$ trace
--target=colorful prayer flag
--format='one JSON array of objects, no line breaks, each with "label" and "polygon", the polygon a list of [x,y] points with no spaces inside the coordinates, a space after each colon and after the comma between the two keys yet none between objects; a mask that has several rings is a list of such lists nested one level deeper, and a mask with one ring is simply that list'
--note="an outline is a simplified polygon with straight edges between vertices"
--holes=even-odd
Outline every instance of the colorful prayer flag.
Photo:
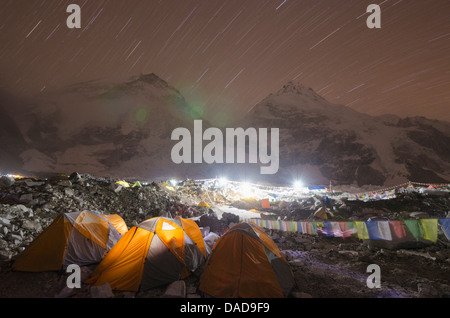
[{"label": "colorful prayer flag", "polygon": [[423,238],[424,233],[422,228],[420,225],[418,220],[404,220],[404,222],[406,226],[408,229],[416,239],[417,241],[419,238]]},{"label": "colorful prayer flag", "polygon": [[450,241],[450,218],[444,218],[446,219],[441,218],[440,220],[439,218],[439,223],[441,224],[443,231],[448,240]]},{"label": "colorful prayer flag", "polygon": [[394,232],[397,238],[401,239],[402,238],[406,236],[406,232],[402,221],[390,221],[391,225],[393,226]]},{"label": "colorful prayer flag", "polygon": [[382,239],[379,231],[377,222],[375,221],[370,221],[370,220],[365,222],[366,224],[370,239],[373,240],[380,240]]},{"label": "colorful prayer flag", "polygon": [[354,221],[355,227],[356,227],[357,235],[358,239],[362,239],[361,240],[370,238],[369,235],[367,228],[366,223],[362,221]]},{"label": "colorful prayer flag", "polygon": [[389,221],[377,221],[378,229],[380,236],[381,239],[391,241],[392,239],[391,231],[390,230]]},{"label": "colorful prayer flag", "polygon": [[420,223],[422,227],[424,234],[424,239],[431,240],[429,241],[436,242],[437,240],[437,228],[438,220],[436,219],[420,219]]},{"label": "colorful prayer flag", "polygon": [[324,222],[324,231],[326,236],[329,237],[333,237],[333,233],[332,229],[331,224],[330,222]]}]

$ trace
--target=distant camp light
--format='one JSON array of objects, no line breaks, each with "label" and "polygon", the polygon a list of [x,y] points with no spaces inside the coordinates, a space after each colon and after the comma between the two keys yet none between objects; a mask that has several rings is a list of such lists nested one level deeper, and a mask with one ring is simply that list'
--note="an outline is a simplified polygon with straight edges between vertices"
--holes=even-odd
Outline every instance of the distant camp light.
[{"label": "distant camp light", "polygon": [[228,180],[226,178],[222,177],[218,180],[218,184],[221,186],[225,186],[227,184]]},{"label": "distant camp light", "polygon": [[298,180],[294,182],[294,188],[297,189],[303,188],[303,183],[300,181]]},{"label": "distant camp light", "polygon": [[177,180],[173,179],[172,179],[169,181],[170,183],[173,187],[177,186],[178,182]]},{"label": "distant camp light", "polygon": [[245,197],[251,197],[253,194],[253,190],[251,184],[247,182],[245,182],[240,185],[239,190],[240,194],[244,196]]},{"label": "distant camp light", "polygon": [[14,174],[7,174],[7,176],[15,179],[23,179],[23,176]]}]

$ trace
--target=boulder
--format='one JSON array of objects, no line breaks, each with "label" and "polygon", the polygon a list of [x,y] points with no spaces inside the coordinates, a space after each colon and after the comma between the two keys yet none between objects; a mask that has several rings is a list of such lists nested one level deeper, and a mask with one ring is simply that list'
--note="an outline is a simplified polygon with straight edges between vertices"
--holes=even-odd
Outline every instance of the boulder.
[{"label": "boulder", "polygon": [[25,220],[22,225],[23,228],[29,230],[37,232],[41,232],[42,231],[42,227],[38,220]]},{"label": "boulder", "polygon": [[222,233],[223,228],[221,223],[217,217],[214,213],[208,213],[210,214],[205,214],[200,217],[199,222],[199,226],[204,227],[209,227],[212,232]]},{"label": "boulder", "polygon": [[0,187],[9,187],[15,183],[15,179],[9,176],[3,176],[1,177],[0,178]]},{"label": "boulder", "polygon": [[32,201],[33,199],[33,194],[29,193],[27,194],[25,194],[21,195],[20,200],[23,201]]},{"label": "boulder", "polygon": [[428,218],[429,216],[429,214],[428,213],[419,211],[420,212],[413,212],[408,215],[412,218]]},{"label": "boulder", "polygon": [[225,212],[222,215],[222,221],[226,223],[228,226],[231,223],[235,223],[235,224],[239,223],[239,216],[231,213]]},{"label": "boulder", "polygon": [[78,183],[83,181],[83,179],[81,175],[79,173],[75,172],[73,173],[69,176],[69,180],[70,180],[72,184]]}]

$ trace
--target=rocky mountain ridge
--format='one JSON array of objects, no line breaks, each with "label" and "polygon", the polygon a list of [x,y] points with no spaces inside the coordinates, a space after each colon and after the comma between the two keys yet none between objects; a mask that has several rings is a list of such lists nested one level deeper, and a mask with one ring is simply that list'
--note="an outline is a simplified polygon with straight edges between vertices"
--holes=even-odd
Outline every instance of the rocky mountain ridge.
[{"label": "rocky mountain ridge", "polygon": [[408,181],[438,183],[450,181],[450,123],[421,117],[405,118],[389,115],[376,117],[360,113],[348,107],[330,103],[310,88],[290,81],[277,92],[269,95],[254,107],[242,118],[233,123],[231,127],[280,128],[280,169],[276,175],[261,176],[258,164],[174,164],[171,159],[171,148],[177,143],[171,140],[171,132],[180,126],[192,130],[194,119],[203,119],[203,130],[214,125],[201,117],[195,108],[190,106],[179,91],[153,73],[119,81],[97,81],[75,84],[58,91],[45,94],[39,98],[26,103],[15,103],[3,98],[2,134],[0,155],[3,163],[0,173],[14,172],[27,174],[84,172],[100,176],[129,177],[148,179],[176,177],[193,179],[226,175],[233,179],[245,177],[257,181],[286,184],[291,184],[295,178],[312,185],[344,184],[389,186]]}]

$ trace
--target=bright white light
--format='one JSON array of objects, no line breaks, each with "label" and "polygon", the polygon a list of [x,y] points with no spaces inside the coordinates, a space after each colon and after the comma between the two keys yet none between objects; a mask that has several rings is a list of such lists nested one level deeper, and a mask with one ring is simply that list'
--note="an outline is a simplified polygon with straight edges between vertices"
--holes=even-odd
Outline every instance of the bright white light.
[{"label": "bright white light", "polygon": [[300,181],[298,180],[294,182],[294,187],[295,189],[299,189],[303,188],[303,183]]},{"label": "bright white light", "polygon": [[225,186],[228,181],[226,178],[222,177],[218,180],[218,184],[221,186]]},{"label": "bright white light", "polygon": [[241,184],[239,188],[239,192],[245,197],[251,197],[253,194],[253,190],[251,184],[247,182],[245,182]]},{"label": "bright white light", "polygon": [[23,177],[24,176],[13,174],[7,174],[6,176],[10,177],[11,178],[18,179],[22,179]]},{"label": "bright white light", "polygon": [[170,179],[170,183],[174,188],[178,183],[178,181],[174,179],[172,179],[171,181]]}]

